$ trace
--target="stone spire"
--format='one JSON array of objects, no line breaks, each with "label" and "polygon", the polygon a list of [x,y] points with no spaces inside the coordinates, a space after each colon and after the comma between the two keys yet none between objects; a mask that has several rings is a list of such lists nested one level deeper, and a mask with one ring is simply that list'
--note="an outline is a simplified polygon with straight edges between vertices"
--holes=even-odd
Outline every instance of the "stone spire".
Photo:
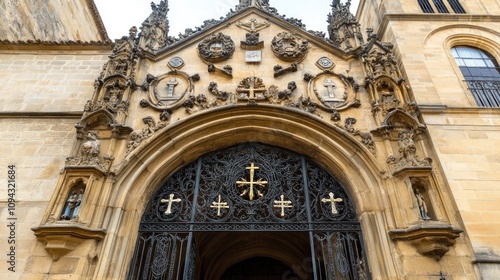
[{"label": "stone spire", "polygon": [[347,51],[350,51],[355,49],[363,44],[363,37],[360,29],[360,25],[354,15],[350,11],[351,0],[347,0],[346,4],[342,4],[339,0],[333,0],[331,5],[332,9],[332,13],[329,14],[327,19],[329,36],[330,40],[337,46]]},{"label": "stone spire", "polygon": [[139,46],[144,49],[151,51],[155,51],[165,46],[166,44],[169,28],[169,23],[167,15],[169,10],[167,0],[161,0],[157,6],[153,1],[151,4],[152,12],[148,18],[143,22],[141,28],[140,26],[141,32],[139,35]]}]

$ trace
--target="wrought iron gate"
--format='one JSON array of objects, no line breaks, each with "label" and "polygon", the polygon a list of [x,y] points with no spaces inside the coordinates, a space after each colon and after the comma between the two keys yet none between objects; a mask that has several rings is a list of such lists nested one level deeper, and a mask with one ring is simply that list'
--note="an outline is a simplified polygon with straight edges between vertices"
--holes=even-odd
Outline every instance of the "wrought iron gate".
[{"label": "wrought iron gate", "polygon": [[351,199],[342,185],[326,171],[304,156],[285,150],[257,143],[246,143],[200,157],[197,161],[186,166],[169,177],[152,196],[141,221],[138,239],[128,279],[193,279],[196,266],[194,262],[196,250],[192,232],[245,231],[307,232],[309,237],[312,279],[370,279],[364,253],[360,225]]}]

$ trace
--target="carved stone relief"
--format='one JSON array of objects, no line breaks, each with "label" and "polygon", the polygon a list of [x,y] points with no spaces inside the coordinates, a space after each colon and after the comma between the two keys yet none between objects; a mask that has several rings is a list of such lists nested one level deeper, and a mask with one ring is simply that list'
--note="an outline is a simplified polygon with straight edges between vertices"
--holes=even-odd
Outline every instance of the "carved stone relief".
[{"label": "carved stone relief", "polygon": [[335,66],[334,62],[329,58],[327,57],[321,57],[316,63],[316,64],[320,69],[325,70],[330,70],[334,68]]},{"label": "carved stone relief", "polygon": [[265,100],[266,98],[264,94],[267,90],[264,84],[262,79],[257,77],[249,77],[242,80],[239,84],[236,90],[239,100]]},{"label": "carved stone relief", "polygon": [[280,76],[284,75],[288,73],[296,72],[298,68],[296,62],[292,62],[290,66],[285,68],[280,65],[275,65],[274,68],[274,77],[276,78]]},{"label": "carved stone relief", "polygon": [[362,144],[375,156],[377,155],[376,150],[375,143],[373,140],[372,134],[369,132],[363,132],[353,127],[357,123],[357,119],[351,117],[347,117],[345,120],[343,125],[339,123],[340,119],[340,115],[336,110],[332,115],[332,120],[336,121],[335,125],[340,128],[350,133],[355,136],[359,137]]},{"label": "carved stone relief", "polygon": [[246,40],[241,42],[241,48],[248,50],[253,50],[260,49],[264,47],[264,42],[259,40],[259,31],[271,25],[268,21],[260,22],[253,18],[247,22],[243,22],[239,21],[236,25],[241,28],[249,32],[250,33],[246,33]]},{"label": "carved stone relief", "polygon": [[148,91],[148,99],[143,99],[140,103],[142,107],[147,107],[149,106],[160,111],[171,110],[180,106],[192,91],[194,87],[193,83],[199,80],[199,76],[197,75],[190,76],[181,71],[171,71],[171,72],[155,77],[151,75],[148,75],[145,82],[142,87],[144,89]]},{"label": "carved stone relief", "polygon": [[230,37],[221,33],[216,33],[218,34],[213,34],[203,39],[198,45],[199,54],[202,59],[206,61],[214,63],[223,61],[229,59],[233,53],[235,49],[234,43]]},{"label": "carved stone relief", "polygon": [[393,166],[393,173],[394,173],[405,168],[418,167],[431,167],[432,159],[428,158],[420,159],[417,153],[417,147],[414,140],[414,136],[415,132],[409,129],[403,129],[398,131],[398,147],[399,157],[397,158],[391,155],[386,162]]},{"label": "carved stone relief", "polygon": [[281,32],[276,35],[273,39],[271,43],[271,47],[274,54],[280,59],[284,61],[293,62],[302,60],[306,55],[308,51],[309,45],[308,41],[297,35],[285,32]]},{"label": "carved stone relief", "polygon": [[332,5],[332,13],[329,14],[327,19],[328,25],[328,30],[330,42],[331,42],[336,46],[346,51],[351,51],[363,45],[364,41],[360,28],[360,25],[354,15],[350,11],[350,1],[348,1],[344,4],[341,4],[340,1],[335,1]]},{"label": "carved stone relief", "polygon": [[139,46],[144,49],[150,51],[155,51],[165,46],[167,42],[167,38],[169,30],[169,22],[167,18],[167,14],[169,10],[167,0],[161,0],[159,4],[151,3],[152,12],[148,18],[143,22],[140,28],[141,32],[139,35]]},{"label": "carved stone relief", "polygon": [[374,113],[381,112],[382,116],[384,116],[391,111],[401,107],[401,102],[399,99],[400,93],[399,95],[399,90],[396,86],[389,82],[385,80],[379,80],[375,85],[376,95],[378,98],[377,100],[372,102],[372,112]]},{"label": "carved stone relief", "polygon": [[167,125],[166,123],[161,121],[157,123],[151,116],[143,117],[143,123],[147,126],[145,126],[139,131],[132,131],[129,136],[129,141],[127,145],[127,149],[126,153],[127,155],[140,145],[143,141],[153,136],[158,131],[163,128]]},{"label": "carved stone relief", "polygon": [[117,116],[117,119],[122,119],[119,115],[125,115],[129,105],[129,100],[123,100],[125,90],[127,89],[127,85],[125,81],[121,79],[116,79],[104,86],[104,95],[101,99],[94,103],[90,100],[88,100],[84,108],[84,112],[92,112],[103,109]]},{"label": "carved stone relief", "polygon": [[308,79],[308,96],[316,101],[322,109],[332,112],[334,109],[338,111],[344,110],[352,106],[359,107],[360,103],[357,92],[358,86],[354,81],[352,77],[348,77],[325,70],[325,71],[315,76],[309,76],[304,78]]},{"label": "carved stone relief", "polygon": [[99,159],[101,142],[97,139],[98,135],[97,131],[88,131],[85,138],[85,142],[81,145],[77,156],[71,156],[66,158],[66,166],[91,166],[96,167],[101,170],[106,171],[109,167],[106,162],[104,163]]}]

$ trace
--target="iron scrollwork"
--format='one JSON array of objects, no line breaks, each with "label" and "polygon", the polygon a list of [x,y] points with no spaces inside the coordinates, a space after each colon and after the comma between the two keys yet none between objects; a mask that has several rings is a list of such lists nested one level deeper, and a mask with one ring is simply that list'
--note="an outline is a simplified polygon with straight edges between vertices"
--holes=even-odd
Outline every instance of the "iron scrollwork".
[{"label": "iron scrollwork", "polygon": [[[196,250],[192,250],[193,244],[184,245],[185,236],[190,236],[195,232],[267,231],[284,232],[312,232],[311,246],[316,246],[318,263],[316,271],[330,275],[341,275],[350,279],[368,279],[365,259],[362,247],[361,229],[352,200],[340,182],[325,170],[306,157],[286,150],[257,143],[245,143],[224,150],[211,153],[186,166],[168,178],[152,196],[141,221],[133,269],[128,276],[135,280],[131,275],[146,275],[135,270],[139,262],[142,266],[146,262],[151,265],[147,273],[166,275],[168,271],[179,272],[171,267],[184,262],[184,275],[192,274],[194,268],[193,257]],[[174,254],[172,250],[174,245],[179,248],[178,257],[163,261]],[[155,264],[150,261],[161,257],[163,262]],[[250,187],[255,187],[253,198],[250,197]],[[266,187],[258,189],[259,184]]]}]

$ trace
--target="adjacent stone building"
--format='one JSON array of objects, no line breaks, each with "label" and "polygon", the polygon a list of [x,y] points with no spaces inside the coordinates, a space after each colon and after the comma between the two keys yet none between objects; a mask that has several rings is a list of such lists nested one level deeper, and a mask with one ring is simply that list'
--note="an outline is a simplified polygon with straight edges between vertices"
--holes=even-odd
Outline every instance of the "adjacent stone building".
[{"label": "adjacent stone building", "polygon": [[[110,42],[93,0],[7,1],[0,3],[0,92],[4,100],[0,106],[1,154],[4,170],[0,192],[1,217],[5,234],[2,247],[0,275],[7,279],[434,279],[497,279],[500,274],[500,147],[500,66],[499,24],[500,4],[494,0],[461,1],[457,0],[361,0],[356,17],[349,12],[350,2],[332,1],[331,12],[317,17],[327,19],[328,34],[307,30],[300,20],[283,16],[266,0],[240,0],[224,18],[209,21],[176,37],[169,35],[168,0],[151,5],[152,14],[120,40]],[[298,1],[289,5],[315,4]]]}]

